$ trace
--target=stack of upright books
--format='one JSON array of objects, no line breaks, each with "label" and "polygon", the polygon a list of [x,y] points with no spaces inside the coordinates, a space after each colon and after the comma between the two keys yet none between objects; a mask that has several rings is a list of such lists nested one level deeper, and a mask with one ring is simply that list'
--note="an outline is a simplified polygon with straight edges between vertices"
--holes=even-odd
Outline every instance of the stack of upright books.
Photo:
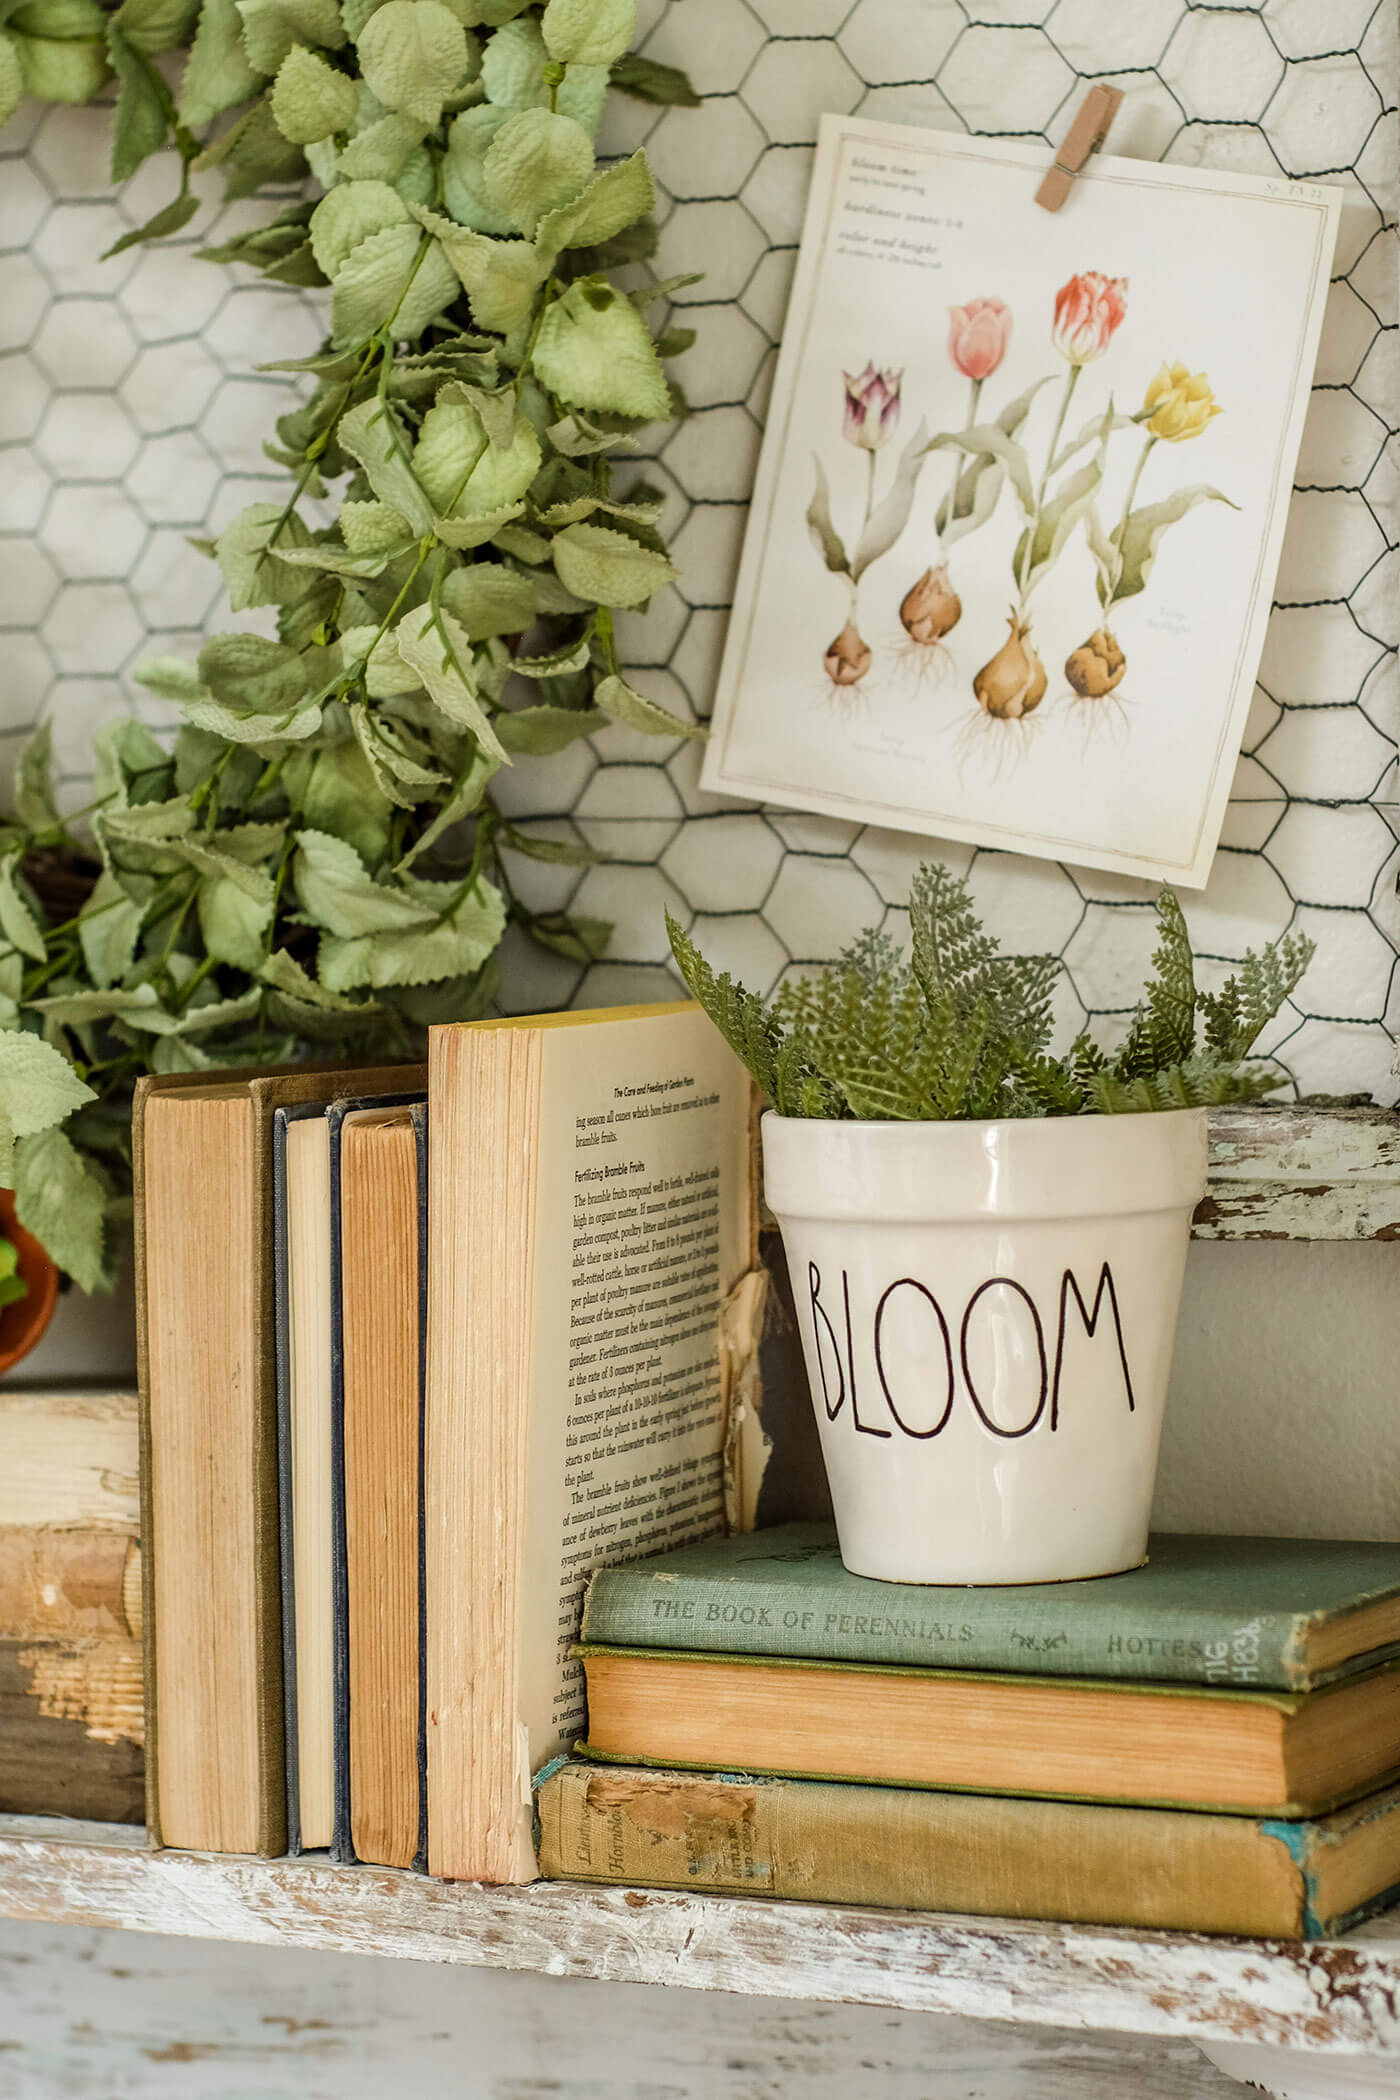
[{"label": "stack of upright books", "polygon": [[687,1003],[435,1028],[427,1065],[172,1074],[141,1081],[135,1103],[149,1827],[153,1841],[184,1848],[275,1854],[328,1849],[338,1858],[498,1882],[535,1876],[530,1776],[576,1736],[583,1721],[582,1672],[571,1654],[585,1577],[605,1561],[671,1548],[722,1528],[761,1281],[757,1268],[749,1077],[698,1008]]},{"label": "stack of upright books", "polygon": [[595,1575],[587,1593],[580,1650],[588,1682],[589,1732],[580,1752],[548,1774],[537,1794],[545,1875],[1073,1921],[1308,1938],[1333,1936],[1395,1897],[1400,1868],[1400,1546],[1161,1535],[1141,1570],[1087,1581],[1020,1588],[946,1589],[885,1584],[846,1573],[829,1526],[795,1525],[693,1546]]}]

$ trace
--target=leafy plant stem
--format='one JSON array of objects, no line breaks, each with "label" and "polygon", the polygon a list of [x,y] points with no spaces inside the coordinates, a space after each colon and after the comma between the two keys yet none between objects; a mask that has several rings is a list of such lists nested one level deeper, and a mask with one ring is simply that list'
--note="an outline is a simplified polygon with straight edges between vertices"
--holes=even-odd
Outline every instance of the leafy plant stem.
[{"label": "leafy plant stem", "polygon": [[1122,544],[1140,481],[1150,455],[1158,441],[1157,437],[1149,432],[1141,449],[1130,480],[1120,520],[1110,538],[1117,557],[1112,587],[1103,607],[1105,619],[1116,601],[1118,588],[1122,574]]},{"label": "leafy plant stem", "polygon": [[[954,451],[951,459],[949,480],[946,493],[936,515],[935,530],[941,537],[952,517],[954,501],[961,470],[960,455]],[[985,382],[974,378],[970,383],[969,403],[966,420],[965,431],[973,428],[977,424],[981,393]]]},{"label": "leafy plant stem", "polygon": [[1071,363],[1037,488],[1033,513],[1027,529],[1018,585],[1018,617],[1023,614],[1028,593],[1028,583],[1036,536],[1045,502],[1052,464],[1057,452],[1070,406],[1082,367]]}]

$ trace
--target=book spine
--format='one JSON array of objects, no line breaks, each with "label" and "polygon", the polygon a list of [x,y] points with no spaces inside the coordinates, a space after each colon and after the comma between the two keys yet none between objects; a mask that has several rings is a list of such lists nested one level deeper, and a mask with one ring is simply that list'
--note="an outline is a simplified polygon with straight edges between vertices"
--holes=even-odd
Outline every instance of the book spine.
[{"label": "book spine", "polygon": [[573,1759],[545,1776],[537,1794],[540,1873],[549,1878],[1000,1916],[1052,1918],[1069,1922],[1299,1938],[1318,1933],[1304,1901],[1303,1877],[1283,1842],[1252,1819],[1021,1801],[623,1767],[600,1768]]},{"label": "book spine", "polygon": [[1245,1621],[1222,1611],[1169,1617],[1113,1616],[1105,1608],[1068,1614],[1059,1598],[1040,1613],[1018,1593],[1014,1609],[997,1589],[919,1592],[892,1585],[862,1585],[861,1603],[805,1583],[799,1567],[791,1576],[658,1572],[636,1565],[599,1571],[587,1592],[580,1637],[585,1644],[754,1655],[816,1661],[1166,1682],[1289,1691],[1311,1688],[1300,1657],[1303,1623],[1290,1614],[1257,1614]]},{"label": "book spine", "polygon": [[273,1119],[273,1238],[279,1565],[283,1680],[284,1787],[286,1806],[286,1852],[291,1856],[301,1855],[298,1701],[297,1697],[295,1579],[295,1532],[290,1351],[290,1290],[287,1237],[287,1109],[278,1109]]}]

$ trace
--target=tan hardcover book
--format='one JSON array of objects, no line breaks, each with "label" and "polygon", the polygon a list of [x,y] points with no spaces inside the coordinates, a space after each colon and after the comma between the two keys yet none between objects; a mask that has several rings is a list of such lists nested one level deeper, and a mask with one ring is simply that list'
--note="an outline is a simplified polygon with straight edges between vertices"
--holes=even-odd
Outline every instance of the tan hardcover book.
[{"label": "tan hardcover book", "polygon": [[586,1647],[588,1754],[621,1761],[1256,1813],[1285,1818],[1317,1814],[1400,1776],[1400,1665],[1391,1665],[1307,1694],[1105,1680],[1095,1681]]},{"label": "tan hardcover book", "polygon": [[1393,1899],[1400,1884],[1400,1788],[1390,1789],[1317,1821],[1284,1823],[1233,1816],[663,1770],[604,1767],[571,1761],[545,1779],[538,1792],[541,1874],[553,1878],[1104,1925],[1308,1939],[1334,1937]]},{"label": "tan hardcover book", "polygon": [[147,1817],[152,1843],[195,1849],[280,1855],[286,1844],[285,1752],[282,1703],[271,1205],[271,1127],[276,1107],[342,1095],[401,1091],[423,1083],[421,1066],[346,1069],[313,1067],[144,1078],[137,1086],[133,1114],[141,1444],[147,1728]]},{"label": "tan hardcover book", "polygon": [[421,1107],[406,1105],[346,1114],[340,1134],[340,1196],[344,1470],[349,1703],[350,1826],[354,1854],[362,1861],[406,1868],[422,1862],[423,1803],[420,1782],[420,1522],[422,1385],[420,1224],[427,1190],[420,1188]]},{"label": "tan hardcover book", "polygon": [[429,1373],[426,1434],[429,1852],[432,1872],[499,1883],[534,1876],[530,1776],[576,1734],[583,1720],[582,1676],[570,1653],[585,1577],[600,1565],[706,1535],[723,1525],[726,1404],[736,1374],[720,1340],[756,1262],[748,1077],[698,1007],[686,1004],[436,1028],[430,1037]]}]

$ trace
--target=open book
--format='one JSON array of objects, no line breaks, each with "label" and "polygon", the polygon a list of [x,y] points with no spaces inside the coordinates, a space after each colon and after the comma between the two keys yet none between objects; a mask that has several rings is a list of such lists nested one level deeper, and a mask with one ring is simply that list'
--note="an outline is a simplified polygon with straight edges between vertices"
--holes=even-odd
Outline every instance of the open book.
[{"label": "open book", "polygon": [[699,1009],[683,1004],[438,1027],[430,1052],[429,1376],[426,1436],[427,1648],[430,1871],[495,1882],[532,1878],[531,1776],[582,1732],[582,1671],[570,1656],[585,1578],[598,1566],[700,1538],[724,1524],[724,1445],[737,1431],[736,1392],[755,1351],[761,1291],[751,1165],[753,1098],[749,1078]]}]

